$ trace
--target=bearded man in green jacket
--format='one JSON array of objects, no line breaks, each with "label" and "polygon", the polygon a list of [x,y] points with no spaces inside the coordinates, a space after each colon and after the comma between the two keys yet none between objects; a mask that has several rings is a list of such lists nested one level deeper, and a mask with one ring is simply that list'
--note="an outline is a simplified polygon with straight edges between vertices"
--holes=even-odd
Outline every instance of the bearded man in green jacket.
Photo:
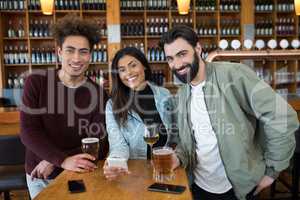
[{"label": "bearded man in green jacket", "polygon": [[177,104],[177,124],[179,131],[179,142],[173,162],[175,168],[180,165],[187,169],[194,199],[205,200],[236,200],[255,199],[259,192],[271,185],[281,171],[288,167],[295,148],[295,131],[299,125],[296,113],[281,96],[275,93],[271,87],[262,80],[247,66],[239,63],[213,62],[209,63],[202,60],[201,55],[202,49],[195,32],[187,26],[177,26],[162,36],[160,45],[164,50],[169,67],[179,80],[185,83],[178,91],[176,100]]}]

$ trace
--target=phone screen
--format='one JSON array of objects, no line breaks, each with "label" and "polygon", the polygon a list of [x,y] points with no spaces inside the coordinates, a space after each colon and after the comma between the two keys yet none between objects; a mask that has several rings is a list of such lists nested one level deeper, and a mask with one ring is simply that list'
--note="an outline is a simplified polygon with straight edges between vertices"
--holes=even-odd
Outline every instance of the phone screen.
[{"label": "phone screen", "polygon": [[72,193],[76,193],[85,192],[85,186],[83,180],[69,180],[68,183],[69,191]]},{"label": "phone screen", "polygon": [[186,187],[185,186],[175,185],[165,184],[159,183],[155,183],[148,187],[149,192],[150,191],[154,191],[161,192],[172,193],[179,194],[185,191]]}]

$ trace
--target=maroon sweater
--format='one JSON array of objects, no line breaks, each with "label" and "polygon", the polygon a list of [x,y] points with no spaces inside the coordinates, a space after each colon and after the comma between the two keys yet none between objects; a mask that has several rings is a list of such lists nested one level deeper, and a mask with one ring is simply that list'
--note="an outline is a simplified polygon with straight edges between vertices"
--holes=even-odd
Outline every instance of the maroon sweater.
[{"label": "maroon sweater", "polygon": [[23,103],[20,114],[21,122],[21,132],[20,137],[26,148],[26,154],[25,165],[26,173],[30,174],[40,161],[45,160],[53,164],[57,167],[48,178],[53,178],[59,174],[62,170],[60,167],[65,158],[69,156],[81,153],[81,139],[88,136],[96,137],[100,137],[100,147],[99,158],[102,159],[106,156],[108,149],[107,135],[105,131],[105,106],[107,99],[107,95],[103,89],[88,79],[84,84],[77,88],[69,88],[63,85],[58,76],[57,70],[53,70],[42,71],[44,75],[33,74],[26,79],[23,96]]}]

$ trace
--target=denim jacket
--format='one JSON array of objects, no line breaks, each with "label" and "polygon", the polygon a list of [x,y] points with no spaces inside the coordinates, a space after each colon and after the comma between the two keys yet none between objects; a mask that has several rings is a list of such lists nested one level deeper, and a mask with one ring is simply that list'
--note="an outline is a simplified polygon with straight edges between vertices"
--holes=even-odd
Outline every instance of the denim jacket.
[{"label": "denim jacket", "polygon": [[[133,111],[128,114],[127,124],[123,127],[119,127],[114,117],[112,107],[112,100],[110,99],[106,105],[106,126],[108,135],[109,145],[109,157],[119,157],[129,159],[147,159],[147,144],[143,139],[143,135],[145,130],[145,126],[143,121],[137,113]],[[173,100],[172,96],[168,90],[164,88],[156,86],[148,82],[148,83],[154,94],[155,104],[160,116],[163,123],[166,128],[168,136],[167,144],[176,142],[176,138],[171,137],[176,134],[172,134],[172,126],[173,118],[172,114],[173,108]]]}]

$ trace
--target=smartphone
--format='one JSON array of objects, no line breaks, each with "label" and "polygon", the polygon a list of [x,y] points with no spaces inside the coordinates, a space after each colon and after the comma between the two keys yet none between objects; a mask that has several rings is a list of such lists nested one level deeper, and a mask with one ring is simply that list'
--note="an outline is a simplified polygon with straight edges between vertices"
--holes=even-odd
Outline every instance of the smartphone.
[{"label": "smartphone", "polygon": [[68,187],[70,192],[73,193],[78,193],[85,192],[86,188],[85,190],[85,186],[83,180],[69,180],[68,183]]},{"label": "smartphone", "polygon": [[153,183],[155,184],[150,185],[148,188],[149,191],[153,191],[160,192],[170,193],[179,194],[184,192],[186,188],[185,186],[178,185],[174,185],[158,183]]},{"label": "smartphone", "polygon": [[107,160],[108,166],[118,167],[128,170],[127,159],[123,158],[108,157]]}]

